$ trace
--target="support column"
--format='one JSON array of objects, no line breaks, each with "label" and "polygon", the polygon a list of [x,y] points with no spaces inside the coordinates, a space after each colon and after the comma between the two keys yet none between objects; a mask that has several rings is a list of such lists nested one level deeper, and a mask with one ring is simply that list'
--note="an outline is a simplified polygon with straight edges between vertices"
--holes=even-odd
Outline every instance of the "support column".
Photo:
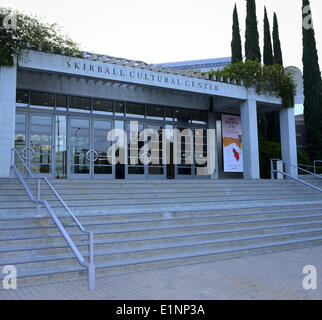
[{"label": "support column", "polygon": [[243,153],[244,173],[244,179],[249,179],[253,180],[256,179],[260,179],[259,160],[258,134],[257,119],[257,104],[255,100],[247,100],[241,104],[241,109],[240,107],[241,114],[242,136]]},{"label": "support column", "polygon": [[284,108],[280,110],[280,123],[281,139],[282,159],[285,163],[285,172],[295,178],[298,178],[298,173],[297,168],[291,166],[287,164],[289,163],[293,165],[298,166],[297,154],[296,131],[295,127],[295,123],[294,108]]},{"label": "support column", "polygon": [[[216,140],[215,145],[213,148],[213,149],[215,152],[215,157],[214,155],[215,163],[215,170],[211,177],[212,180],[217,180],[219,179],[218,162],[217,142],[217,138]],[[216,114],[212,111],[210,112],[209,113],[209,129],[217,129],[216,127]],[[216,131],[216,139],[217,137],[217,130]]]},{"label": "support column", "polygon": [[9,178],[10,176],[11,154],[11,150],[14,146],[15,122],[16,100],[16,88],[17,70],[16,66],[10,67],[0,66],[0,178]]}]

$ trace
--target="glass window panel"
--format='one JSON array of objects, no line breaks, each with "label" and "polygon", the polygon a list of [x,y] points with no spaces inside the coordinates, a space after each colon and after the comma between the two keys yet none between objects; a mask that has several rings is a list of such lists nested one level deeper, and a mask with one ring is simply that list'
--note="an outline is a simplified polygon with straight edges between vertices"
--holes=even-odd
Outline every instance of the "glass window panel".
[{"label": "glass window panel", "polygon": [[47,164],[31,164],[31,169],[32,173],[39,174],[50,174],[51,172],[51,165]]},{"label": "glass window panel", "polygon": [[192,123],[199,124],[207,124],[208,122],[208,112],[206,111],[192,110]]},{"label": "glass window panel", "polygon": [[116,102],[115,105],[115,116],[118,116],[123,117],[124,115],[124,103],[122,102]]},{"label": "glass window panel", "polygon": [[165,119],[168,121],[173,121],[173,108],[165,107],[164,111],[165,113]]},{"label": "glass window panel", "polygon": [[191,119],[191,114],[190,110],[184,109],[176,109],[174,113],[174,117],[176,122],[179,122],[190,123]]},{"label": "glass window panel", "polygon": [[93,102],[93,112],[99,114],[113,115],[113,101],[107,100],[98,99],[94,99]]},{"label": "glass window panel", "polygon": [[128,117],[140,118],[144,118],[145,112],[145,105],[132,103],[127,103],[126,106],[126,113]]},{"label": "glass window panel", "polygon": [[68,100],[66,95],[56,95],[56,107],[59,108],[66,109],[67,107],[67,100]]},{"label": "glass window panel", "polygon": [[29,95],[28,91],[25,91],[17,90],[16,95],[16,102],[18,103],[25,104],[29,104]]},{"label": "glass window panel", "polygon": [[94,173],[97,174],[112,174],[112,166],[95,166],[94,169]]},{"label": "glass window panel", "polygon": [[90,98],[89,98],[70,96],[69,99],[69,108],[73,109],[77,109],[78,112],[90,112],[91,108],[91,102]]},{"label": "glass window panel", "polygon": [[26,141],[26,116],[23,114],[16,114],[15,127],[15,144],[17,148],[17,145],[25,145]]},{"label": "glass window panel", "polygon": [[71,174],[89,174],[89,166],[87,165],[74,165],[76,166],[71,166]]},{"label": "glass window panel", "polygon": [[140,175],[144,174],[144,167],[134,166],[129,166],[128,169],[128,174],[134,175],[135,174],[140,174]]},{"label": "glass window panel", "polygon": [[34,106],[53,107],[54,107],[54,94],[44,93],[31,92],[30,95],[30,104]]},{"label": "glass window panel", "polygon": [[163,175],[164,170],[163,167],[149,167],[148,172],[151,175]]},{"label": "glass window panel", "polygon": [[164,108],[160,106],[147,106],[146,109],[146,115],[147,119],[163,120],[164,118]]},{"label": "glass window panel", "polygon": [[181,175],[191,175],[191,168],[187,167],[180,167],[182,168],[178,168],[178,174]]}]

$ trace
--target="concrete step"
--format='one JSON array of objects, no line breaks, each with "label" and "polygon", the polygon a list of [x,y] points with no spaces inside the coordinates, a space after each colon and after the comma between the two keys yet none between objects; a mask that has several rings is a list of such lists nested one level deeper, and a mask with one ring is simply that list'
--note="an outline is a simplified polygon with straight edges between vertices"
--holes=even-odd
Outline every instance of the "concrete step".
[{"label": "concrete step", "polygon": [[[111,274],[141,270],[147,270],[152,268],[213,261],[257,254],[287,250],[315,245],[321,245],[322,241],[321,235],[306,235],[303,233],[294,237],[292,234],[276,236],[273,241],[268,241],[260,242],[259,237],[253,245],[249,239],[244,241],[240,239],[236,240],[240,244],[234,247],[225,248],[225,241],[219,242],[210,242],[201,247],[200,244],[191,244],[188,246],[160,248],[156,248],[147,253],[136,251],[132,251],[127,253],[123,252],[123,260],[118,258],[115,262],[110,260],[112,254],[100,253],[96,258],[97,275],[104,274]],[[22,260],[18,260],[14,261],[17,268],[19,277],[18,281],[19,285],[24,285],[37,282],[38,283],[45,282],[70,280],[82,276],[86,276],[86,271],[83,267],[79,266],[75,259],[67,255],[62,255],[59,260],[49,261],[42,259],[29,263]],[[160,257],[160,251],[165,250]],[[0,280],[5,276],[0,275]],[[39,271],[39,265],[43,267]]]},{"label": "concrete step", "polygon": [[[71,201],[75,199],[82,200],[95,200],[132,199],[145,199],[148,197],[152,197],[156,199],[188,197],[212,197],[235,196],[256,196],[263,195],[263,190],[254,187],[252,190],[228,190],[222,189],[218,191],[209,190],[195,190],[189,189],[185,191],[181,190],[177,190],[174,192],[168,189],[162,190],[162,192],[154,189],[147,192],[147,190],[136,190],[121,192],[118,190],[111,192],[104,190],[96,190],[93,194],[93,190],[87,189],[79,191],[75,190],[71,190],[68,192],[59,192],[60,196],[66,201]],[[6,192],[1,192],[0,197],[0,206],[3,206],[6,202],[17,201],[30,201],[27,194],[23,189],[20,193],[10,190],[6,190]],[[292,195],[296,190],[286,190],[281,188],[277,190],[271,190],[265,189],[265,196],[279,196]],[[57,200],[56,196],[50,191],[41,191],[41,199],[52,200]],[[312,192],[308,188],[300,192],[302,196],[314,195],[319,196],[317,192]],[[33,195],[36,196],[37,192],[33,189]]]},{"label": "concrete step", "polygon": [[[109,274],[182,264],[203,262],[282,250],[288,250],[322,243],[322,195],[317,192],[292,181],[247,181],[235,180],[213,181],[208,180],[166,181],[151,181],[53,180],[56,189],[86,228],[95,232],[95,261],[97,268],[97,274]],[[42,208],[40,217],[35,217],[35,205],[30,202],[25,192],[17,180],[0,180],[0,266],[8,264],[17,266],[20,284],[35,283],[70,279],[86,275],[86,270],[80,265],[46,211]],[[42,183],[42,199],[46,199],[60,218],[67,231],[84,256],[88,259],[88,238],[82,234],[61,204],[54,196],[49,188]],[[31,189],[36,195],[36,182],[28,180]]]},{"label": "concrete step", "polygon": [[[147,212],[116,214],[103,214],[99,215],[95,214],[83,215],[78,215],[78,219],[85,227],[92,224],[109,223],[151,221],[155,220],[159,221],[167,219],[169,220],[176,219],[190,218],[190,219],[206,217],[227,217],[232,216],[232,220],[235,217],[243,217],[247,218],[250,214],[257,217],[276,217],[312,214],[322,214],[322,203],[320,204],[311,204],[309,208],[307,205],[294,205],[263,207],[248,207],[235,209],[235,208],[228,209],[204,210],[177,211],[169,212]],[[0,227],[9,229],[13,228],[30,227],[36,226],[41,227],[55,226],[55,225],[51,217],[47,217],[19,218],[15,219],[11,218],[6,220],[0,218]],[[75,221],[70,217],[62,216],[60,220],[65,225],[73,225]]]},{"label": "concrete step", "polygon": [[[183,233],[179,230],[171,230],[171,232],[162,234],[158,233],[150,233],[148,236],[147,233],[136,234],[130,233],[124,234],[124,238],[114,237],[115,233],[100,233],[95,235],[95,252],[100,251],[106,251],[115,252],[115,250],[127,250],[145,249],[152,246],[171,245],[195,242],[202,243],[214,240],[234,239],[238,238],[253,237],[261,235],[268,235],[272,236],[292,232],[308,232],[313,233],[322,231],[322,222],[303,222],[301,223],[279,224],[272,226],[243,227],[224,230],[194,231],[193,229]],[[5,261],[11,259],[21,259],[27,256],[31,259],[33,259],[50,255],[54,257],[61,254],[71,253],[71,249],[67,245],[63,238],[58,236],[51,236],[52,242],[47,242],[48,238],[24,239],[24,241],[18,240],[5,240],[1,241],[0,254],[0,261]],[[81,252],[85,255],[88,251],[88,238],[80,235],[72,237]]]},{"label": "concrete step", "polygon": [[[119,261],[118,263],[103,263],[96,265],[96,276],[109,275],[132,272],[179,265],[184,265],[238,258],[246,256],[257,255],[308,247],[322,244],[320,237],[309,238],[298,241],[287,241],[282,243],[268,244],[264,246],[242,247],[235,249],[226,251],[220,250],[211,253],[199,251],[198,255],[178,254],[161,258],[151,259],[147,258],[133,261],[131,263]],[[58,267],[45,269],[41,271],[19,271],[18,286],[21,287],[28,285],[35,285],[35,283],[51,283],[59,281],[68,281],[81,278],[86,279],[87,275],[87,271],[82,266],[74,266],[76,267],[62,268]],[[0,280],[5,276],[0,274]]]}]

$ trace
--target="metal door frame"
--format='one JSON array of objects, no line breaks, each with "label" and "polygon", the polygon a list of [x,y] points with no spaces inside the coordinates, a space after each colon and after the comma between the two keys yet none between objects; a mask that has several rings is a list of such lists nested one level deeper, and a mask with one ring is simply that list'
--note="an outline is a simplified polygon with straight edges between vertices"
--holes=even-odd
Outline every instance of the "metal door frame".
[{"label": "metal door frame", "polygon": [[[33,158],[37,155],[35,150],[32,147],[32,143],[31,139],[32,135],[31,129],[32,129],[31,119],[38,116],[49,117],[51,120],[51,153],[50,158],[51,156],[51,161],[49,164],[51,168],[51,173],[47,174],[41,173],[32,173],[37,177],[46,177],[52,179],[55,175],[55,115],[48,113],[44,113],[30,112],[26,111],[19,111],[15,114],[23,114],[25,117],[25,147],[22,151],[21,154],[23,158],[26,162],[27,166],[32,170],[32,162]],[[24,178],[28,174],[23,173]]]},{"label": "metal door frame", "polygon": [[[67,115],[67,151],[68,149],[67,158],[67,179],[85,179],[89,180],[96,179],[115,179],[115,165],[111,166],[112,168],[112,174],[95,174],[94,170],[95,168],[95,156],[92,155],[97,155],[97,151],[94,148],[94,121],[111,122],[113,130],[114,124],[113,119],[101,119],[101,118],[85,116],[83,117],[79,115]],[[86,154],[88,162],[89,169],[89,173],[83,174],[75,174],[71,173],[71,124],[71,119],[87,120],[89,123],[89,149]]]}]

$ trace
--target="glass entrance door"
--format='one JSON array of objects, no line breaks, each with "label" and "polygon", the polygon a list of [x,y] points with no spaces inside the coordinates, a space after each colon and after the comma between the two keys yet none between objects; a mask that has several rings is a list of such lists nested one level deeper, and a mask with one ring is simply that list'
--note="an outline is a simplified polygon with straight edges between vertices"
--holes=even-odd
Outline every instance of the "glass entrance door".
[{"label": "glass entrance door", "polygon": [[139,136],[143,131],[145,127],[144,122],[138,121],[137,131],[133,128],[131,133],[131,122],[127,120],[126,125],[126,129],[128,148],[128,162],[126,166],[125,165],[126,171],[125,179],[145,179],[146,174],[144,162],[140,156],[140,150],[145,145],[144,141],[139,141]]},{"label": "glass entrance door", "polygon": [[34,152],[34,156],[30,156],[30,167],[32,172],[37,176],[42,176],[53,177],[53,159],[54,157],[53,152],[54,148],[53,133],[53,116],[47,115],[31,115],[29,121],[30,119],[30,147]]},{"label": "glass entrance door", "polygon": [[152,129],[153,131],[149,133],[145,142],[150,144],[150,150],[148,151],[148,155],[151,160],[150,164],[146,166],[146,173],[148,179],[162,179],[166,178],[166,165],[163,164],[163,148],[162,143],[163,125],[151,124],[146,124],[146,129]]},{"label": "glass entrance door", "polygon": [[[54,135],[53,116],[48,115],[17,113],[16,118],[15,146],[21,154],[33,174],[38,177],[47,177],[52,178],[54,170],[54,141],[53,137]],[[17,166],[22,173],[26,174],[20,162],[16,159]]]},{"label": "glass entrance door", "polygon": [[109,163],[107,156],[107,152],[112,143],[107,141],[107,134],[112,128],[112,120],[105,120],[70,117],[69,120],[69,148],[68,146],[69,154],[69,178],[105,178],[103,179],[114,178],[115,167]]},{"label": "glass entrance door", "polygon": [[175,171],[175,177],[179,179],[191,179],[193,175],[193,132],[190,128],[178,127],[176,128],[179,134],[175,136],[173,144],[174,144],[174,149]]},{"label": "glass entrance door", "polygon": [[88,155],[90,150],[90,119],[69,117],[69,138],[68,140],[69,144],[68,148],[69,154],[68,160],[69,166],[68,173],[70,178],[90,178],[90,163]]},{"label": "glass entrance door", "polygon": [[108,158],[107,153],[108,149],[112,146],[112,142],[107,141],[107,136],[108,132],[112,129],[112,120],[104,120],[92,119],[91,150],[89,154],[89,159],[91,163],[90,167],[91,175],[96,179],[102,178],[103,179],[111,179],[115,177],[115,166],[112,165]]}]

